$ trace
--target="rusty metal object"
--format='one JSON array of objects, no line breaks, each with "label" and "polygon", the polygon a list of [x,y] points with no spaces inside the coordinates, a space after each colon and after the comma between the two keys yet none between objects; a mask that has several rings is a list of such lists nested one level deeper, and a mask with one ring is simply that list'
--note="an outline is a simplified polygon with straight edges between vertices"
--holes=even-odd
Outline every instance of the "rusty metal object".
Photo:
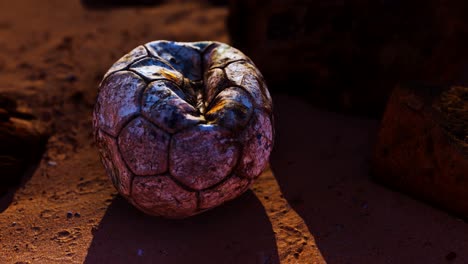
[{"label": "rusty metal object", "polygon": [[182,218],[197,214],[233,199],[244,193],[266,167],[273,144],[272,101],[263,77],[250,59],[240,51],[226,44],[217,42],[187,42],[155,41],[135,48],[115,63],[105,75],[100,85],[93,117],[95,137],[104,167],[118,191],[139,209],[149,214],[171,218]]},{"label": "rusty metal object", "polygon": [[383,119],[373,159],[373,170],[374,178],[380,182],[437,206],[468,220],[468,88],[460,86],[430,86],[412,83],[398,86],[393,92],[389,102]]}]

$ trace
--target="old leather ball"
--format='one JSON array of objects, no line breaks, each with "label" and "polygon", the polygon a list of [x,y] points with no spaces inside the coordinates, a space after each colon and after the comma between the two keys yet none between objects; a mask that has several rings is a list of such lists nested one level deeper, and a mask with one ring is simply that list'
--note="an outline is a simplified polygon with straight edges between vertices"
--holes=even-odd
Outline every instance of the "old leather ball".
[{"label": "old leather ball", "polygon": [[95,138],[104,167],[118,192],[139,209],[149,214],[171,218],[182,218],[194,215],[233,199],[244,193],[266,167],[273,144],[272,101],[263,77],[252,61],[240,51],[226,44],[218,42],[177,42],[161,40],[151,42],[137,47],[114,63],[101,81],[93,115],[93,125]]}]

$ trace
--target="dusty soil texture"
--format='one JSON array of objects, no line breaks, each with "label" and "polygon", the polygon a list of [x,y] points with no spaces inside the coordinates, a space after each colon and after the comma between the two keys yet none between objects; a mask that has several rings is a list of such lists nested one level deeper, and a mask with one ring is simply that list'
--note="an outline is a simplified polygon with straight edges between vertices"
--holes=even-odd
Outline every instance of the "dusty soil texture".
[{"label": "dusty soil texture", "polygon": [[26,174],[30,175],[34,171],[34,167],[42,157],[43,151],[48,138],[47,129],[41,122],[37,122],[33,116],[22,109],[17,109],[16,101],[12,98],[4,97],[0,96],[0,172],[0,196],[6,193],[10,187],[20,184],[22,180],[24,181],[28,178]]},{"label": "dusty soil texture", "polygon": [[296,98],[278,94],[272,95],[275,107],[277,138],[271,161],[271,168],[264,173],[250,190],[236,200],[192,218],[174,221],[148,216],[135,208],[118,195],[99,160],[92,136],[91,115],[99,83],[103,75],[116,59],[140,44],[159,39],[183,41],[213,40],[230,43],[224,21],[227,15],[227,8],[202,7],[188,2],[141,8],[121,8],[113,10],[85,10],[77,0],[17,1],[0,1],[0,92],[17,98],[18,104],[30,108],[53,132],[38,168],[27,182],[1,198],[4,210],[0,212],[0,263],[331,263],[468,263],[468,225],[453,216],[375,184],[369,179],[368,170],[370,155],[379,122],[324,112],[316,109]]}]

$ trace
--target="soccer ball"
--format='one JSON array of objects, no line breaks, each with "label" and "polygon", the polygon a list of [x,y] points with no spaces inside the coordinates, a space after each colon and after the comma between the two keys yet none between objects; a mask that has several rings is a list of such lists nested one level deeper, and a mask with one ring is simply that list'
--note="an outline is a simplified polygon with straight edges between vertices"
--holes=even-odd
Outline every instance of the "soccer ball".
[{"label": "soccer ball", "polygon": [[94,135],[103,165],[117,191],[136,207],[148,214],[171,218],[183,218],[200,213],[237,197],[246,191],[252,183],[266,168],[273,145],[272,100],[262,75],[249,58],[238,50],[224,43],[216,42],[177,42],[160,40],[139,46],[118,60],[105,75],[100,85],[93,114]]}]

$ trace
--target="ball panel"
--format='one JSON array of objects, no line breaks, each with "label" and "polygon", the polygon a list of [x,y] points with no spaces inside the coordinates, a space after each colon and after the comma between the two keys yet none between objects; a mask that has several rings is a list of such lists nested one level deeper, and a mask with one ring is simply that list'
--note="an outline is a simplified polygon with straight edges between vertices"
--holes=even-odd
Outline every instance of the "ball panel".
[{"label": "ball panel", "polygon": [[210,70],[205,73],[204,80],[205,87],[204,92],[204,99],[206,104],[208,105],[220,91],[228,86],[229,86],[229,82],[223,70],[219,68],[215,68],[211,70]]},{"label": "ball panel", "polygon": [[138,47],[134,49],[122,57],[116,62],[115,62],[107,72],[104,77],[104,79],[109,75],[114,72],[124,69],[132,63],[139,59],[141,59],[148,55],[148,54],[144,46],[138,46]]},{"label": "ball panel", "polygon": [[200,94],[198,88],[199,90],[199,83],[193,82],[192,82],[188,79],[184,79],[184,82],[182,86],[178,87],[181,90],[175,90],[170,87],[169,88],[174,91],[177,95],[189,104],[197,108],[197,110],[200,102],[199,99]]},{"label": "ball panel", "polygon": [[136,74],[128,71],[121,71],[115,73],[110,76],[102,83],[95,107],[95,125],[109,134],[113,136],[117,136],[123,125],[130,120],[133,116],[139,112],[139,96],[147,84]]},{"label": "ball panel", "polygon": [[265,108],[270,111],[271,111],[273,107],[272,98],[265,80],[261,73],[256,68],[256,76],[258,77],[257,80],[258,81],[260,85],[260,89],[265,98],[267,103]]},{"label": "ball panel", "polygon": [[102,162],[107,173],[116,189],[124,196],[130,196],[131,182],[133,178],[133,175],[127,168],[119,153],[116,140],[110,136],[105,134],[100,129],[96,133],[96,143],[100,152],[101,162]]},{"label": "ball panel", "polygon": [[237,49],[226,44],[222,43],[216,43],[209,46],[205,51],[203,57],[203,69],[208,70],[216,67],[223,68],[228,64],[234,61],[240,60],[244,60],[250,62],[252,61],[247,56]]},{"label": "ball panel", "polygon": [[167,41],[156,41],[145,44],[151,54],[156,57],[160,57],[169,63],[178,71],[191,80],[199,80],[202,78],[201,57],[199,50],[201,49],[196,46],[186,43]]},{"label": "ball panel", "polygon": [[249,121],[253,111],[253,105],[247,92],[239,87],[231,87],[224,90],[218,94],[212,103],[205,116],[208,122],[211,123],[217,124],[232,131],[238,131],[244,128]]},{"label": "ball panel", "polygon": [[130,122],[128,125],[123,128],[118,138],[118,144],[123,158],[134,174],[142,176],[160,174],[166,172],[168,167],[167,156],[170,139],[169,135],[149,122],[140,117],[138,117]]},{"label": "ball panel", "polygon": [[164,80],[159,80],[149,84],[143,94],[142,101],[142,115],[159,127],[170,133],[174,133],[187,127],[192,126],[203,121],[203,119],[198,112],[197,109],[185,101],[173,91],[179,89],[174,83]]},{"label": "ball panel", "polygon": [[220,182],[229,174],[237,162],[239,151],[238,146],[235,144],[230,132],[215,125],[200,125],[174,135],[171,141],[169,158],[169,168],[170,172],[178,181],[191,188],[197,190],[202,190]]},{"label": "ball panel", "polygon": [[197,209],[197,196],[195,192],[191,192],[184,189],[179,186],[168,176],[136,176],[134,179],[132,189],[132,200],[135,203],[146,212],[153,215],[158,215],[173,218],[183,218],[194,214]]},{"label": "ball panel", "polygon": [[258,177],[268,164],[270,153],[273,147],[273,130],[271,121],[271,117],[262,111],[256,110],[252,119],[249,125],[244,132],[243,139],[244,137],[244,146],[241,158],[237,170],[240,176],[241,175],[248,178],[254,178]]},{"label": "ball panel", "polygon": [[195,46],[198,50],[201,54],[202,53],[211,45],[213,45],[213,42],[211,41],[199,41],[197,42],[191,42],[191,45]]},{"label": "ball panel", "polygon": [[145,58],[134,63],[130,67],[130,69],[136,72],[149,80],[166,79],[174,82],[180,85],[183,83],[183,75],[168,64],[161,60],[154,58]]},{"label": "ball panel", "polygon": [[255,103],[257,107],[263,107],[269,110],[273,109],[272,108],[272,102],[267,97],[265,93],[265,89],[259,81],[259,78],[256,74],[255,68],[250,64],[242,61],[229,64],[225,69],[226,74],[228,79],[237,85],[244,87],[251,95],[254,99]]},{"label": "ball panel", "polygon": [[233,175],[224,182],[214,188],[206,190],[200,192],[200,196],[199,208],[203,210],[206,209],[212,208],[237,197],[243,193],[248,189],[249,185],[249,180]]}]

